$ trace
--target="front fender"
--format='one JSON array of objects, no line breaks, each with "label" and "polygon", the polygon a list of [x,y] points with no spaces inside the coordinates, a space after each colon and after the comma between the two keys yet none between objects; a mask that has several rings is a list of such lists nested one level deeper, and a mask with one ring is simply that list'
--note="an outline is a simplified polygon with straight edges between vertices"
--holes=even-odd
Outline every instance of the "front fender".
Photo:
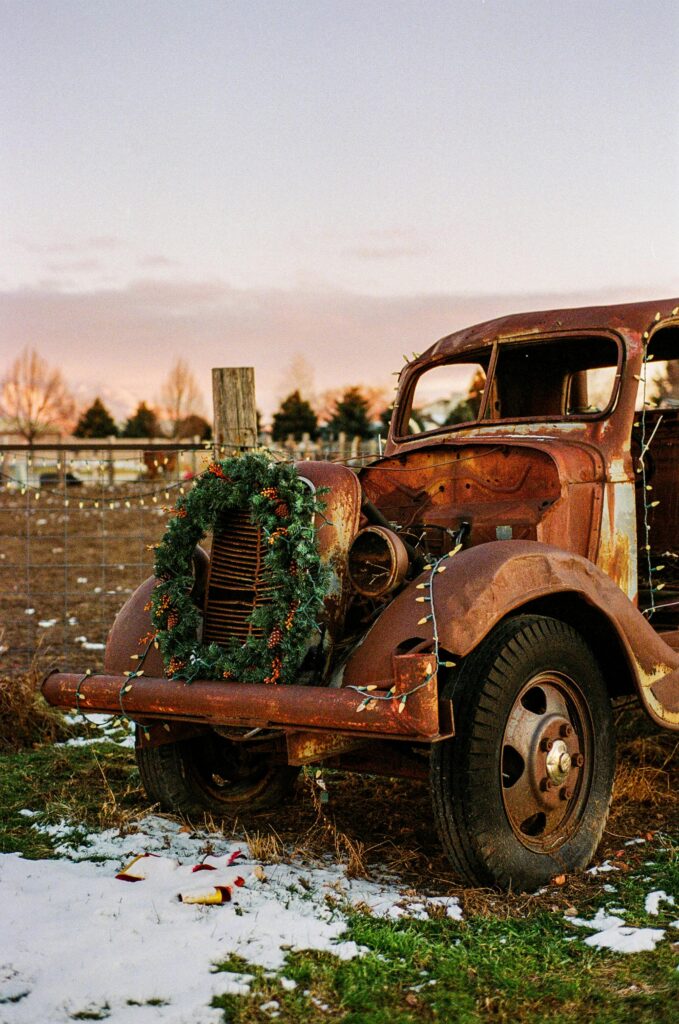
[{"label": "front fender", "polygon": [[[620,640],[641,701],[652,718],[665,727],[679,729],[679,654],[666,644],[621,590],[608,576],[585,558],[548,545],[530,541],[498,541],[472,547],[441,563],[445,570],[434,575],[432,592],[440,645],[455,656],[463,657],[471,652],[503,618],[544,597],[565,593],[574,594],[605,617]],[[416,584],[430,581],[426,571],[391,602],[346,663],[341,685],[382,681],[390,677],[392,653],[398,645],[413,639],[433,642],[433,620],[422,621],[432,606],[416,602],[426,591],[416,590]]]}]

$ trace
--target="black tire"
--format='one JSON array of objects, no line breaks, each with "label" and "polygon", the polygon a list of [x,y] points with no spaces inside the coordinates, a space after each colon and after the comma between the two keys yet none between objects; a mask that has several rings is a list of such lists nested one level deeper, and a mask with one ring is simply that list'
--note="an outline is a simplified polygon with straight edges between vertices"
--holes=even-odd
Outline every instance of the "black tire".
[{"label": "black tire", "polygon": [[444,848],[456,872],[471,884],[533,891],[557,875],[584,868],[592,858],[603,832],[611,800],[615,763],[615,745],[611,704],[601,670],[588,644],[571,626],[552,618],[528,615],[505,620],[469,655],[446,684],[443,695],[454,700],[456,737],[433,745],[431,760],[431,783],[435,822]]},{"label": "black tire", "polygon": [[186,814],[197,811],[209,811],[214,814],[230,815],[277,806],[291,797],[299,768],[271,763],[269,754],[223,738],[215,733],[208,734],[152,747],[136,746],[136,757],[142,783],[149,799],[164,810]]}]

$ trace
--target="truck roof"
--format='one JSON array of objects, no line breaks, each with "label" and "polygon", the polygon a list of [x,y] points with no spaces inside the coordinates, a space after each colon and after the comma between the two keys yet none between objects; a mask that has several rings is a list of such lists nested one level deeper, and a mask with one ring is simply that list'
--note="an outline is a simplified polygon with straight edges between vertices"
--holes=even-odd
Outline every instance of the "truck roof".
[{"label": "truck roof", "polygon": [[465,350],[492,344],[496,339],[523,337],[533,334],[552,334],[560,332],[582,331],[586,332],[607,329],[619,330],[625,333],[642,333],[651,327],[658,314],[663,319],[679,313],[679,297],[675,297],[643,302],[570,308],[533,312],[525,312],[492,319],[455,332],[440,339],[423,354],[421,358],[458,353]]}]

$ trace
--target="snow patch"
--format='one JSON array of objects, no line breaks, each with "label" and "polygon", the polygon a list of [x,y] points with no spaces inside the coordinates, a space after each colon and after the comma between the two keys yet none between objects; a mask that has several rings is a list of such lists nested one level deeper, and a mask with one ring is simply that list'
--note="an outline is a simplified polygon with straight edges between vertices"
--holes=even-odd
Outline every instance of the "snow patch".
[{"label": "snow patch", "polygon": [[673,896],[667,894],[662,890],[656,890],[649,893],[645,899],[645,911],[648,915],[657,916],[659,913],[660,904],[665,903],[671,906],[675,906],[675,900]]},{"label": "snow patch", "polygon": [[585,939],[585,944],[596,948],[607,949],[621,953],[635,953],[654,950],[656,945],[664,938],[665,933],[663,929],[641,928],[619,925],[604,930]]},{"label": "snow patch", "polygon": [[[242,859],[227,869],[227,860],[237,852],[237,844],[220,833],[186,832],[175,821],[148,815],[126,836],[113,829],[83,836],[80,828],[66,822],[49,825],[32,822],[32,827],[51,837],[64,860],[28,861],[16,854],[0,855],[0,877],[6,914],[0,937],[0,974],[3,1024],[32,1024],[36,1021],[64,1024],[83,1014],[100,1014],[111,1024],[196,1024],[218,1024],[224,1015],[208,1006],[214,995],[248,993],[251,975],[220,971],[215,966],[234,954],[269,970],[280,971],[290,950],[315,949],[329,951],[342,960],[360,956],[365,950],[344,938],[349,908],[366,907],[381,917],[426,915],[429,910],[460,919],[458,900],[448,897],[412,898],[391,885],[347,878],[344,869],[333,863],[314,868],[300,863],[263,865]],[[204,883],[204,888],[231,882],[240,873],[246,884],[233,889],[232,902],[217,907],[179,903],[177,895]],[[142,852],[156,853],[146,879],[134,884],[114,878],[131,857]],[[192,868],[202,862],[217,869],[196,874]],[[295,983],[287,979],[284,988],[291,989]]]}]

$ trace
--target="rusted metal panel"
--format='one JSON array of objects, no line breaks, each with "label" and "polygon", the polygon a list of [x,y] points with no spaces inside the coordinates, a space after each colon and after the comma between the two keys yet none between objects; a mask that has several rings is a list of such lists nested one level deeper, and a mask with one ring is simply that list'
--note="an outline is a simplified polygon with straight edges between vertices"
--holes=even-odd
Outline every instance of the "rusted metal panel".
[{"label": "rusted metal panel", "polygon": [[420,365],[430,360],[433,356],[457,354],[490,343],[497,338],[509,338],[571,332],[586,333],[594,329],[607,328],[625,333],[633,333],[639,335],[649,327],[658,312],[664,317],[669,317],[679,300],[675,297],[664,299],[634,303],[571,308],[520,313],[502,317],[475,325],[441,338],[409,366]]},{"label": "rusted metal panel", "polygon": [[433,657],[409,656],[395,659],[396,694],[405,693],[427,680],[426,684],[404,702],[378,699],[387,692],[375,689],[370,705],[358,711],[366,695],[353,690],[290,685],[274,686],[198,680],[189,685],[182,681],[143,676],[131,680],[124,676],[98,675],[88,676],[54,673],[45,678],[42,689],[45,700],[56,706],[98,712],[123,712],[132,718],[153,719],[177,719],[215,725],[262,727],[291,727],[356,735],[388,735],[393,738],[433,740],[439,738],[438,697]]},{"label": "rusted metal panel", "polygon": [[342,634],[346,609],[350,594],[347,561],[347,553],[353,539],[358,532],[360,520],[361,488],[356,474],[348,468],[337,464],[308,461],[295,464],[299,474],[310,481],[317,490],[324,490],[321,499],[325,506],[323,513],[317,517],[316,524],[318,550],[323,561],[330,567],[332,574],[330,586],[325,598],[323,619],[329,639],[328,660],[332,652],[332,644],[338,640]]},{"label": "rusted metal panel", "polygon": [[305,732],[301,731],[288,733],[286,739],[287,744],[288,764],[301,766],[321,762],[348,752],[364,748],[366,741],[362,738],[336,734],[322,734],[315,732]]},{"label": "rusted metal panel", "polygon": [[[133,669],[137,663],[131,660],[131,655],[138,655],[146,649],[142,642],[154,629],[148,607],[152,592],[157,582],[155,577],[149,577],[127,600],[116,617],[108,636],[104,661],[105,672],[122,674]],[[161,654],[157,649],[151,647],[144,661],[144,669],[150,676],[163,676],[165,671]]]},{"label": "rusted metal panel", "polygon": [[[437,577],[433,590],[441,645],[454,655],[464,656],[471,652],[502,618],[532,601],[562,593],[578,594],[587,604],[599,608],[610,622],[622,642],[640,698],[651,717],[665,727],[679,729],[679,714],[672,711],[675,688],[679,691],[679,678],[667,684],[669,705],[664,705],[654,693],[653,686],[679,668],[679,654],[668,646],[610,578],[584,558],[556,548],[532,542],[500,541],[462,551],[448,563],[446,572]],[[391,603],[369,632],[344,669],[343,685],[352,685],[359,676],[363,683],[382,678],[389,672],[391,655],[398,640],[413,637],[427,642],[433,639],[431,622],[421,623],[421,611],[412,592],[404,591]]]}]

